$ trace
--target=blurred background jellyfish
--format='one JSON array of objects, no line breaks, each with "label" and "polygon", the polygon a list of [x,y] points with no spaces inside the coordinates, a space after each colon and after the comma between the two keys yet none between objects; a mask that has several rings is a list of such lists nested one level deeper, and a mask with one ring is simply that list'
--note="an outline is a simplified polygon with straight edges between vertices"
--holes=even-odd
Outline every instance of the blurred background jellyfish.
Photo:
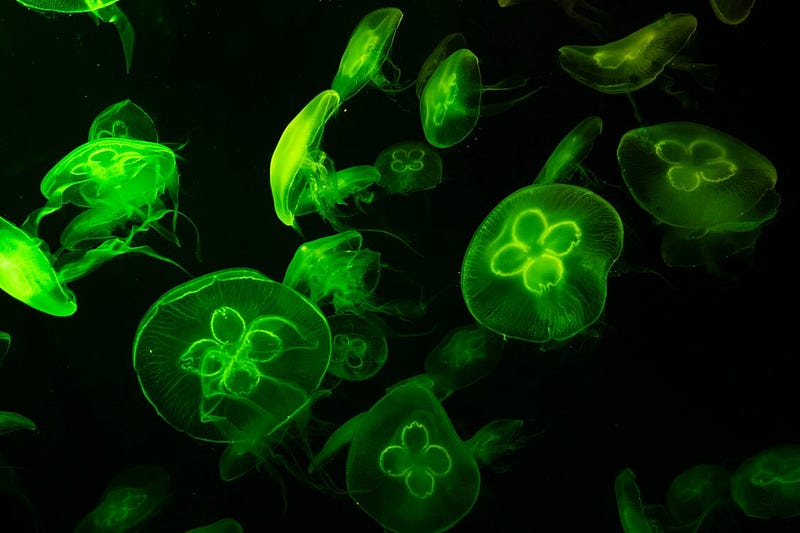
[{"label": "blurred background jellyfish", "polygon": [[359,507],[388,531],[410,531],[429,532],[444,531],[453,527],[469,513],[478,498],[481,480],[479,467],[483,459],[494,460],[498,455],[516,448],[502,439],[494,440],[487,435],[515,437],[519,422],[489,424],[476,433],[477,438],[464,441],[458,436],[448,415],[433,393],[418,381],[413,379],[394,386],[367,411],[359,414],[340,426],[331,436],[315,459],[314,466],[318,467],[327,461],[340,449],[349,445],[345,469],[347,492]]},{"label": "blurred background jellyfish", "polygon": [[618,513],[623,531],[627,533],[655,533],[663,530],[666,510],[660,505],[645,505],[642,500],[640,490],[633,471],[629,468],[624,468],[618,472],[614,484]]},{"label": "blurred background jellyfish", "polygon": [[167,423],[197,439],[231,444],[221,460],[220,469],[223,479],[232,479],[270,459],[270,447],[279,445],[290,422],[313,402],[330,360],[331,336],[327,321],[316,306],[296,291],[251,269],[232,268],[207,274],[173,288],[155,302],[141,320],[133,343],[133,364],[145,397]]},{"label": "blurred background jellyfish", "polygon": [[731,494],[735,503],[747,516],[762,519],[783,519],[800,516],[800,446],[791,444],[775,446],[761,451],[745,460],[734,472],[731,481]]},{"label": "blurred background jellyfish", "polygon": [[432,51],[423,62],[419,70],[415,85],[416,98],[421,99],[423,90],[427,82],[443,60],[454,52],[460,49],[467,48],[467,44],[463,33],[455,32],[446,35],[439,41]]},{"label": "blurred background jellyfish", "polygon": [[[344,102],[356,94],[364,87],[369,84],[385,92],[400,92],[411,84],[399,84],[400,70],[391,62],[390,55],[394,38],[403,16],[401,9],[393,7],[383,7],[370,12],[361,19],[350,36],[331,87]],[[387,67],[392,71],[389,78],[383,70]]]},{"label": "blurred background jellyfish", "polygon": [[35,423],[27,417],[16,412],[4,411],[0,411],[0,435],[23,429],[34,431],[36,431],[37,427]]},{"label": "blurred background jellyfish", "polygon": [[754,6],[755,0],[710,0],[710,4],[717,18],[724,23],[732,26],[736,26],[748,19]]},{"label": "blurred background jellyfish", "polygon": [[4,331],[0,331],[0,363],[1,365],[10,347],[11,339],[10,334]]},{"label": "blurred background jellyfish", "polygon": [[580,333],[596,322],[604,309],[607,291],[606,280],[610,269],[622,252],[623,226],[619,215],[613,206],[600,196],[585,188],[568,184],[557,183],[549,185],[532,185],[518,190],[501,201],[480,224],[467,247],[461,270],[461,287],[464,300],[474,319],[480,324],[505,337],[540,343],[566,340]]},{"label": "blurred background jellyfish", "polygon": [[107,137],[128,138],[155,143],[159,143],[159,137],[153,119],[140,107],[129,99],[125,99],[108,106],[97,115],[90,126],[88,138],[89,141]]},{"label": "blurred background jellyfish", "polygon": [[151,520],[167,500],[170,481],[170,474],[161,466],[143,465],[125,469],[115,476],[105,490],[98,505],[81,520],[74,529],[74,533],[117,533],[138,530]]},{"label": "blurred background jellyfish", "polygon": [[577,171],[585,180],[589,173],[581,164],[593,147],[595,139],[601,134],[603,125],[602,119],[597,116],[589,116],[580,121],[562,139],[551,154],[533,182],[536,186],[560,182],[568,182]]},{"label": "blurred background jellyfish", "polygon": [[335,314],[327,317],[332,337],[332,351],[328,373],[340,379],[347,381],[362,381],[372,378],[383,368],[388,356],[388,347],[385,324],[374,314],[368,313],[359,315],[348,313]]},{"label": "blurred background jellyfish", "polygon": [[229,518],[223,518],[207,525],[195,527],[188,530],[184,533],[243,533],[243,529],[240,523],[236,519],[228,517]]},{"label": "blurred background jellyfish", "polygon": [[417,141],[404,141],[390,146],[381,151],[373,166],[381,173],[377,184],[389,194],[409,194],[413,192],[432,189],[441,183],[443,175],[442,170],[442,160],[437,150],[425,143]]},{"label": "blurred background jellyfish", "polygon": [[697,529],[706,518],[718,508],[727,505],[731,502],[731,472],[719,465],[713,464],[698,464],[686,469],[673,479],[667,491],[666,501],[667,509],[672,520],[676,524],[692,524]]},{"label": "blurred background jellyfish", "polygon": [[763,224],[775,216],[780,203],[780,196],[775,190],[777,172],[770,160],[737,138],[703,124],[687,122],[671,122],[630,130],[622,136],[617,149],[617,157],[623,178],[635,201],[667,229],[662,239],[661,254],[666,264],[673,266],[705,266],[710,270],[717,270],[717,261],[754,245]]},{"label": "blurred background jellyfish", "polygon": [[93,17],[96,23],[102,22],[113,24],[118,32],[122,45],[125,59],[126,73],[129,73],[132,59],[135,39],[134,31],[127,16],[117,5],[118,0],[16,0],[22,5],[32,10],[46,14],[56,13],[63,14],[86,13]]}]

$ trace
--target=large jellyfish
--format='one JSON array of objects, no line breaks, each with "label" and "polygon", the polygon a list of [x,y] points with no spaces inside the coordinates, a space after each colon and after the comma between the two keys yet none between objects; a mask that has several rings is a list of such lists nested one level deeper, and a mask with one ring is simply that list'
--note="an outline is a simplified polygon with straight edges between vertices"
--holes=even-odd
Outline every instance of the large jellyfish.
[{"label": "large jellyfish", "polygon": [[483,221],[473,236],[466,250],[461,271],[461,284],[464,300],[471,314],[478,323],[503,336],[538,343],[566,340],[580,333],[597,321],[604,308],[607,290],[606,279],[610,269],[622,252],[623,226],[619,215],[611,204],[590,190],[574,185],[557,183],[549,185],[531,185],[514,192],[499,203]]},{"label": "large jellyfish", "polygon": [[780,203],[780,195],[774,190],[778,174],[770,160],[737,138],[703,124],[687,122],[670,122],[630,130],[623,135],[617,149],[617,156],[623,178],[635,201],[667,229],[662,239],[661,256],[667,264],[673,266],[715,266],[718,260],[753,246],[763,223],[774,217]]},{"label": "large jellyfish", "polygon": [[731,494],[734,501],[747,516],[762,519],[800,517],[800,445],[788,444],[764,449],[744,461],[734,472],[731,481]]},{"label": "large jellyfish", "polygon": [[90,15],[97,21],[113,24],[117,30],[123,47],[126,67],[126,73],[129,73],[132,59],[135,39],[134,31],[127,16],[117,5],[118,0],[16,0],[22,5],[32,10],[46,14],[53,13],[67,14],[78,13],[86,13]]}]

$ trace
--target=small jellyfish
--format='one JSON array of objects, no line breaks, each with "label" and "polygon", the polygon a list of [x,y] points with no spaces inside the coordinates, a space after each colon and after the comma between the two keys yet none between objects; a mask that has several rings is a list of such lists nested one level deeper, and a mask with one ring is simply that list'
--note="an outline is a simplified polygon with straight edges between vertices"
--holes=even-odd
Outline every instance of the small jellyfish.
[{"label": "small jellyfish", "polygon": [[[425,138],[435,148],[449,148],[463,141],[474,129],[480,116],[486,114],[482,100],[483,93],[494,90],[508,90],[524,86],[528,80],[513,82],[510,78],[493,85],[485,85],[482,80],[478,57],[469,48],[462,48],[453,52],[440,62],[424,86],[420,100],[420,115]],[[507,109],[535,93],[537,89],[517,98],[494,105],[494,113]]]},{"label": "small jellyfish", "polygon": [[86,13],[90,15],[97,21],[113,24],[118,32],[123,48],[126,66],[126,73],[129,73],[132,59],[135,39],[135,33],[126,14],[116,5],[119,0],[16,0],[22,5],[34,11],[45,13],[59,13],[63,14]]},{"label": "small jellyfish", "polygon": [[374,164],[375,168],[381,173],[378,185],[390,194],[406,194],[435,188],[442,180],[442,160],[437,150],[424,143],[416,141],[404,141],[393,145],[381,151]]},{"label": "small jellyfish", "polygon": [[466,443],[479,465],[487,466],[495,464],[500,456],[513,452],[524,447],[527,438],[521,434],[524,421],[517,419],[498,419],[490,422],[479,429]]},{"label": "small jellyfish", "polygon": [[129,468],[122,471],[113,478],[102,495],[100,503],[78,523],[74,530],[75,533],[118,533],[136,530],[150,520],[167,499],[170,480],[170,474],[160,466],[143,465]]},{"label": "small jellyfish", "polygon": [[240,523],[235,518],[224,518],[206,525],[193,528],[185,531],[185,533],[243,533],[243,529]]},{"label": "small jellyfish", "polygon": [[584,175],[588,172],[580,164],[592,149],[595,139],[601,134],[603,125],[602,118],[595,116],[589,116],[579,122],[559,143],[551,154],[535,179],[533,183],[537,185],[542,185],[568,181],[576,171]]},{"label": "small jellyfish", "polygon": [[416,95],[418,99],[421,99],[424,87],[429,79],[433,74],[444,59],[457,50],[468,47],[464,35],[459,32],[455,32],[444,36],[423,63],[419,71],[415,86]]},{"label": "small jellyfish", "polygon": [[690,266],[728,256],[753,243],[760,225],[775,216],[781,197],[775,190],[777,171],[767,158],[737,138],[703,124],[684,122],[670,122],[630,130],[622,136],[617,149],[617,157],[623,178],[634,200],[659,222],[665,224],[668,229],[662,241],[662,256],[667,265]]},{"label": "small jellyfish", "polygon": [[0,411],[0,434],[4,434],[23,429],[34,431],[37,429],[36,424],[26,416],[14,412],[4,411]]},{"label": "small jellyfish", "polygon": [[384,64],[392,67],[399,77],[399,70],[394,66],[389,58],[395,35],[403,16],[402,10],[394,7],[387,7],[374,10],[363,17],[357,25],[349,39],[331,87],[343,101],[352,97],[369,83],[381,90],[392,92],[399,90],[397,80],[389,80],[383,71]]},{"label": "small jellyfish", "polygon": [[432,378],[437,388],[448,394],[453,391],[467,387],[493,372],[499,363],[503,347],[503,337],[479,324],[470,324],[453,328],[447,334],[427,356],[425,362],[425,373]]},{"label": "small jellyfish", "polygon": [[318,308],[297,292],[252,269],[232,268],[204,275],[173,288],[156,301],[144,315],[136,332],[133,345],[133,364],[145,397],[167,423],[197,439],[215,442],[250,441],[257,437],[267,439],[296,416],[311,400],[327,370],[331,351],[331,336],[327,321]]},{"label": "small jellyfish", "polygon": [[383,367],[387,359],[388,351],[385,328],[381,321],[376,316],[371,314],[357,315],[350,313],[338,314],[327,317],[332,337],[332,351],[328,373],[346,381],[363,381],[376,375]]},{"label": "small jellyfish", "polygon": [[707,514],[714,508],[730,500],[731,478],[731,472],[721,466],[713,464],[699,464],[686,469],[673,479],[667,491],[667,509],[674,522],[683,523],[702,521]]},{"label": "small jellyfish", "polygon": [[724,23],[732,26],[736,26],[748,19],[754,6],[755,0],[710,0],[711,6],[717,18]]},{"label": "small jellyfish", "polygon": [[618,472],[614,484],[618,513],[623,531],[627,533],[656,533],[664,530],[662,526],[666,520],[666,511],[662,505],[645,505],[642,500],[639,488],[633,471],[628,467]]},{"label": "small jellyfish", "polygon": [[155,143],[159,142],[158,134],[153,120],[142,108],[129,99],[126,99],[108,106],[97,115],[89,128],[88,141],[107,137],[128,138]]},{"label": "small jellyfish", "polygon": [[686,13],[670,13],[616,41],[601,45],[587,46],[571,45],[559,47],[559,61],[562,68],[577,81],[599,92],[611,94],[629,93],[640,89],[653,81],[685,46],[695,31],[697,24],[696,16]]},{"label": "small jellyfish", "polygon": [[800,445],[779,445],[760,451],[746,460],[734,471],[731,481],[731,495],[737,506],[749,517],[765,519],[776,518],[783,519],[800,516]]},{"label": "small jellyfish", "polygon": [[499,203],[483,221],[473,236],[466,250],[461,271],[461,284],[464,300],[472,316],[478,323],[503,336],[538,343],[566,340],[580,333],[596,322],[604,309],[607,290],[606,279],[610,269],[622,252],[623,227],[619,214],[606,200],[589,190],[575,185],[557,183],[550,185],[531,185],[514,192]]},{"label": "small jellyfish", "polygon": [[0,331],[0,363],[1,365],[10,347],[11,342],[11,338],[10,334],[4,331]]}]

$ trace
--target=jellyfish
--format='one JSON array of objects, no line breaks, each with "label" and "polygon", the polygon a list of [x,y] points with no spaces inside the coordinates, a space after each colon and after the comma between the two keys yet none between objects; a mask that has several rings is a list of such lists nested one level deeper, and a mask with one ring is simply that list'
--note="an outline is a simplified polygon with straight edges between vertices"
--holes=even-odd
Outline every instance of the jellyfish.
[{"label": "jellyfish", "polygon": [[738,507],[749,517],[764,519],[779,518],[783,519],[800,516],[800,446],[792,444],[774,446],[761,451],[747,459],[734,471],[731,481],[731,496]]},{"label": "jellyfish", "polygon": [[389,57],[396,32],[403,16],[402,10],[394,7],[385,7],[373,10],[362,18],[351,35],[341,59],[331,87],[338,94],[342,101],[348,100],[369,83],[381,90],[390,92],[401,91],[405,87],[399,87],[397,79],[389,80],[382,69],[386,64],[395,71],[395,78],[399,77],[399,71]]},{"label": "jellyfish", "polygon": [[464,36],[461,32],[456,32],[445,35],[425,60],[420,68],[415,85],[416,97],[421,100],[423,90],[426,83],[436,70],[439,65],[444,59],[457,50],[468,47]]},{"label": "jellyfish", "polygon": [[562,68],[577,81],[599,92],[611,94],[630,93],[650,84],[685,46],[695,31],[697,24],[696,16],[685,13],[668,13],[655,21],[616,41],[601,45],[591,46],[568,45],[559,48],[559,61]]},{"label": "jellyfish", "polygon": [[493,372],[498,365],[503,347],[503,337],[479,324],[469,324],[452,328],[427,356],[425,362],[425,373],[433,379],[437,388],[447,396],[453,391],[467,387]]},{"label": "jellyfish", "polygon": [[385,326],[376,315],[370,313],[359,315],[348,313],[327,316],[332,338],[332,352],[328,373],[346,381],[363,381],[376,375],[383,367],[387,359],[388,353]]},{"label": "jellyfish", "polygon": [[633,472],[629,467],[619,471],[616,477],[614,485],[620,522],[625,533],[654,533],[662,531],[662,526],[664,510],[662,506],[654,505],[645,505],[642,500],[639,488]]},{"label": "jellyfish", "polygon": [[775,190],[777,171],[767,158],[737,138],[703,124],[687,122],[670,122],[630,130],[623,135],[617,149],[617,157],[623,178],[634,200],[657,221],[667,227],[662,240],[661,255],[666,264],[673,266],[715,265],[717,260],[734,254],[747,247],[752,247],[763,223],[775,217],[781,198]]},{"label": "jellyfish", "polygon": [[[365,205],[372,203],[376,197],[373,185],[378,183],[382,175],[374,165],[358,165],[335,171],[328,175],[329,184],[324,185],[324,190],[313,189],[309,187],[302,190],[294,212],[295,217],[317,212],[338,231],[343,231],[347,228],[341,218],[348,216],[344,208],[351,203],[361,212],[365,212]],[[330,162],[331,170],[334,163]]]},{"label": "jellyfish", "polygon": [[1,365],[10,347],[11,339],[10,334],[4,331],[0,331],[0,363]]},{"label": "jellyfish", "polygon": [[36,431],[37,427],[35,423],[27,417],[16,412],[0,411],[0,434],[4,434],[23,429],[34,431]]},{"label": "jellyfish", "polygon": [[535,179],[533,183],[537,185],[542,185],[567,181],[575,171],[585,175],[587,171],[581,166],[583,159],[587,156],[595,141],[602,131],[603,122],[601,118],[596,116],[589,116],[580,121],[559,143],[551,154]]},{"label": "jellyfish", "polygon": [[711,7],[719,21],[732,26],[736,26],[744,22],[749,17],[756,0],[710,0]]},{"label": "jellyfish", "polygon": [[159,139],[155,124],[151,117],[139,106],[129,99],[125,99],[109,106],[99,113],[91,124],[88,137],[89,141],[109,137],[136,139],[153,143],[158,143]]},{"label": "jellyfish", "polygon": [[[174,428],[200,440],[236,444],[221,464],[221,469],[234,477],[243,473],[239,460],[245,453],[260,452],[285,433],[286,426],[312,402],[330,361],[331,335],[327,321],[317,307],[298,292],[252,269],[230,268],[198,277],[170,290],[153,304],[140,322],[133,342],[133,365],[145,397],[163,419]],[[257,463],[250,460],[245,462],[249,469]]]},{"label": "jellyfish", "polygon": [[43,13],[59,13],[63,14],[82,13],[87,13],[94,18],[95,22],[110,23],[114,25],[119,35],[122,45],[125,58],[126,73],[129,73],[132,59],[135,39],[134,31],[127,16],[117,5],[118,0],[16,0],[22,5],[32,10]]},{"label": "jellyfish", "polygon": [[59,277],[53,265],[54,260],[46,243],[42,240],[30,235],[0,216],[0,288],[11,296],[37,310],[54,316],[65,317],[74,314],[77,310],[76,296]]},{"label": "jellyfish", "polygon": [[404,141],[388,147],[380,152],[373,166],[381,173],[378,185],[390,194],[406,194],[435,188],[442,180],[442,160],[437,150],[424,143],[416,141]]},{"label": "jellyfish", "polygon": [[686,469],[673,479],[667,491],[667,510],[674,521],[678,523],[694,522],[698,525],[712,509],[730,500],[731,472],[721,466],[713,464],[699,464]]},{"label": "jellyfish", "polygon": [[[432,392],[414,380],[392,388],[366,412],[357,415],[340,426],[331,436],[315,459],[315,468],[327,461],[340,449],[349,445],[346,462],[346,479],[347,491],[358,507],[389,531],[444,531],[454,526],[469,513],[477,499],[480,487],[480,470],[470,440],[465,442],[458,436],[448,415]],[[480,456],[490,458],[490,452]]]},{"label": "jellyfish", "polygon": [[550,185],[532,185],[514,192],[499,203],[482,222],[469,243],[463,261],[461,273],[462,294],[469,311],[478,323],[503,336],[542,344],[572,338],[596,322],[604,309],[607,289],[606,277],[622,251],[623,226],[619,214],[605,199],[583,187],[559,183]]},{"label": "jellyfish", "polygon": [[243,533],[243,529],[240,523],[236,519],[228,517],[216,521],[212,523],[187,530],[185,533]]},{"label": "jellyfish", "polygon": [[171,475],[161,466],[143,465],[125,469],[115,476],[105,490],[98,505],[80,521],[74,529],[75,533],[116,533],[136,530],[150,520],[167,499]]}]

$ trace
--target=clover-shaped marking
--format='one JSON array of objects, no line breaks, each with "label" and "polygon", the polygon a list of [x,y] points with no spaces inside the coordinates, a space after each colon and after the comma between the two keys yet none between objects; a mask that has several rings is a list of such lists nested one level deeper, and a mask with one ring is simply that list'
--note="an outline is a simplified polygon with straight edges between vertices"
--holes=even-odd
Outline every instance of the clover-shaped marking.
[{"label": "clover-shaped marking", "polygon": [[667,172],[667,179],[671,186],[681,191],[693,191],[705,182],[710,183],[718,183],[723,182],[734,176],[737,170],[737,166],[727,158],[727,154],[723,147],[716,143],[704,140],[697,140],[686,145],[673,140],[665,140],[655,144],[655,153],[663,161],[669,165]]},{"label": "clover-shaped marking", "polygon": [[452,470],[452,460],[447,450],[441,446],[430,443],[428,431],[425,425],[417,421],[413,421],[407,425],[403,427],[400,440],[400,445],[390,445],[381,452],[379,459],[379,466],[382,472],[389,476],[402,478],[408,491],[415,497],[422,499],[426,499],[432,496],[435,490],[436,479],[446,475]]},{"label": "clover-shaped marking", "polygon": [[565,275],[563,259],[570,254],[580,242],[582,234],[580,227],[573,221],[567,220],[551,224],[542,210],[538,208],[531,208],[520,212],[511,224],[511,241],[501,246],[491,257],[491,271],[499,277],[512,277],[521,276],[527,290],[537,295],[541,295],[549,288],[557,285]]},{"label": "clover-shaped marking", "polygon": [[410,172],[418,172],[424,168],[424,164],[423,159],[425,155],[425,151],[416,147],[411,149],[397,149],[392,151],[391,156],[392,160],[390,166],[391,170],[399,174]]}]

